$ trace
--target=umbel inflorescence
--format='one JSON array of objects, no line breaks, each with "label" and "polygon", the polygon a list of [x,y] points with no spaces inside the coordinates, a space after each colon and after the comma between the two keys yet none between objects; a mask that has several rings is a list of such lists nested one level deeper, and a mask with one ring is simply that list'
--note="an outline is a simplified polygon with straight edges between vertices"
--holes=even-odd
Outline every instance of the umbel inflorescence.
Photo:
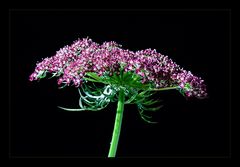
[{"label": "umbel inflorescence", "polygon": [[158,100],[153,100],[152,95],[158,91],[164,90],[175,89],[187,98],[194,97],[201,99],[207,97],[206,86],[200,77],[195,76],[189,71],[184,70],[167,56],[162,55],[155,50],[149,49],[134,52],[123,48],[115,42],[105,42],[101,45],[94,42],[88,38],[75,40],[72,45],[61,48],[54,56],[44,59],[36,64],[35,70],[30,76],[30,81],[39,80],[48,76],[58,78],[57,82],[60,88],[73,85],[78,88],[80,96],[78,109],[73,109],[61,108],[68,111],[100,110],[104,108],[111,102],[118,101],[118,105],[111,146],[109,152],[109,157],[115,157],[122,119],[124,104],[137,104],[140,115],[144,120],[150,123],[149,116],[144,113],[146,111],[154,111],[159,110],[162,106],[153,107],[152,105],[159,102]]},{"label": "umbel inflorescence", "polygon": [[90,39],[86,38],[84,39],[75,41],[72,45],[61,48],[54,57],[46,58],[37,64],[35,70],[30,77],[30,81],[42,79],[48,74],[52,74],[52,77],[58,77],[58,84],[66,86],[73,85],[79,87],[88,80],[84,78],[88,72],[96,73],[100,77],[110,77],[114,75],[120,75],[121,68],[125,74],[127,72],[137,74],[141,79],[141,83],[145,84],[149,84],[149,88],[154,89],[169,87],[176,87],[188,97],[193,97],[202,98],[207,96],[206,90],[206,86],[201,78],[193,75],[191,72],[183,69],[168,57],[156,52],[156,50],[148,49],[135,52],[126,49],[122,49],[120,45],[114,42],[104,42],[101,46]]}]

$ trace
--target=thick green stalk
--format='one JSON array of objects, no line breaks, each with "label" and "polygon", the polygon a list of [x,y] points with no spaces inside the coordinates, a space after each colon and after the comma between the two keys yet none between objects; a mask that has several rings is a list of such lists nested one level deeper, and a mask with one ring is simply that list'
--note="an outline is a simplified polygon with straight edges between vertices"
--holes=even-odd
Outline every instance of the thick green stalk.
[{"label": "thick green stalk", "polygon": [[124,104],[124,93],[123,89],[120,89],[119,93],[117,109],[116,114],[114,128],[112,136],[112,140],[111,140],[109,152],[108,157],[115,157],[118,145],[119,138],[121,130],[122,118],[123,118]]}]

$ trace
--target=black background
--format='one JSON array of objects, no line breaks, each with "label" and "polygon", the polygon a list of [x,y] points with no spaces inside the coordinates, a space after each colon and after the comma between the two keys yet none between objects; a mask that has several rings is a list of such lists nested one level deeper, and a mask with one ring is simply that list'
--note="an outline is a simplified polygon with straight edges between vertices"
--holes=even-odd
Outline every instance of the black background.
[{"label": "black background", "polygon": [[111,140],[116,108],[116,103],[110,104],[106,109],[96,112],[66,112],[56,107],[61,106],[73,108],[78,107],[78,91],[73,87],[69,87],[59,90],[55,79],[45,79],[38,82],[29,82],[28,78],[35,68],[35,64],[43,58],[52,56],[62,47],[70,44],[78,38],[88,37],[99,43],[106,41],[115,41],[127,49],[134,51],[149,48],[157,49],[157,51],[172,58],[179,65],[204,79],[207,85],[209,97],[203,100],[187,100],[176,91],[159,92],[158,96],[163,100],[164,107],[159,111],[153,114],[153,120],[158,121],[158,124],[148,124],[141,120],[135,105],[125,105],[123,123],[117,155],[119,157],[192,157],[229,156],[229,150],[229,69],[230,60],[229,49],[230,44],[229,10],[121,10],[117,11],[111,10],[106,11],[98,10],[84,10],[80,11],[74,10],[37,10],[11,10],[10,15],[10,78],[11,85],[10,94],[10,150],[12,156],[65,156],[88,157],[107,157],[109,146]]}]

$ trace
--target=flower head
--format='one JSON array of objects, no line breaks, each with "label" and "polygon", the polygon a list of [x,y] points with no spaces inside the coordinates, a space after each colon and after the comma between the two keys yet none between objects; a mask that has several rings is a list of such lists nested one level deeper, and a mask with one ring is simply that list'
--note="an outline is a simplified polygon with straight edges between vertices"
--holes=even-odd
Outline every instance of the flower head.
[{"label": "flower head", "polygon": [[43,59],[41,62],[37,63],[35,70],[30,76],[30,81],[42,79],[48,74],[50,74],[54,77],[58,77],[58,84],[67,86],[72,85],[79,87],[85,82],[90,81],[86,79],[87,73],[96,73],[100,78],[111,77],[115,74],[119,76],[121,72],[126,73],[130,73],[138,75],[140,78],[141,84],[148,84],[150,88],[159,89],[157,88],[176,87],[184,95],[188,97],[193,97],[202,98],[207,96],[206,90],[206,86],[201,78],[193,75],[190,71],[186,71],[181,68],[167,56],[162,55],[155,50],[149,49],[134,52],[124,49],[120,45],[115,42],[105,42],[101,45],[100,45],[87,38],[75,40],[72,45],[63,47],[52,57]]}]

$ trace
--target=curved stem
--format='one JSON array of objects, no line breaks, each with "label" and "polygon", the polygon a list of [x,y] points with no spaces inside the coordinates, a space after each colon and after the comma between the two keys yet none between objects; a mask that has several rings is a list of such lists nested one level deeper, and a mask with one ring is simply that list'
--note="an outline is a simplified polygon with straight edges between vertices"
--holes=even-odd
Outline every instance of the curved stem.
[{"label": "curved stem", "polygon": [[119,93],[117,109],[116,114],[114,128],[112,136],[112,140],[111,140],[109,152],[108,157],[115,157],[117,149],[119,139],[121,128],[122,121],[124,108],[124,93],[123,89],[120,89]]}]

